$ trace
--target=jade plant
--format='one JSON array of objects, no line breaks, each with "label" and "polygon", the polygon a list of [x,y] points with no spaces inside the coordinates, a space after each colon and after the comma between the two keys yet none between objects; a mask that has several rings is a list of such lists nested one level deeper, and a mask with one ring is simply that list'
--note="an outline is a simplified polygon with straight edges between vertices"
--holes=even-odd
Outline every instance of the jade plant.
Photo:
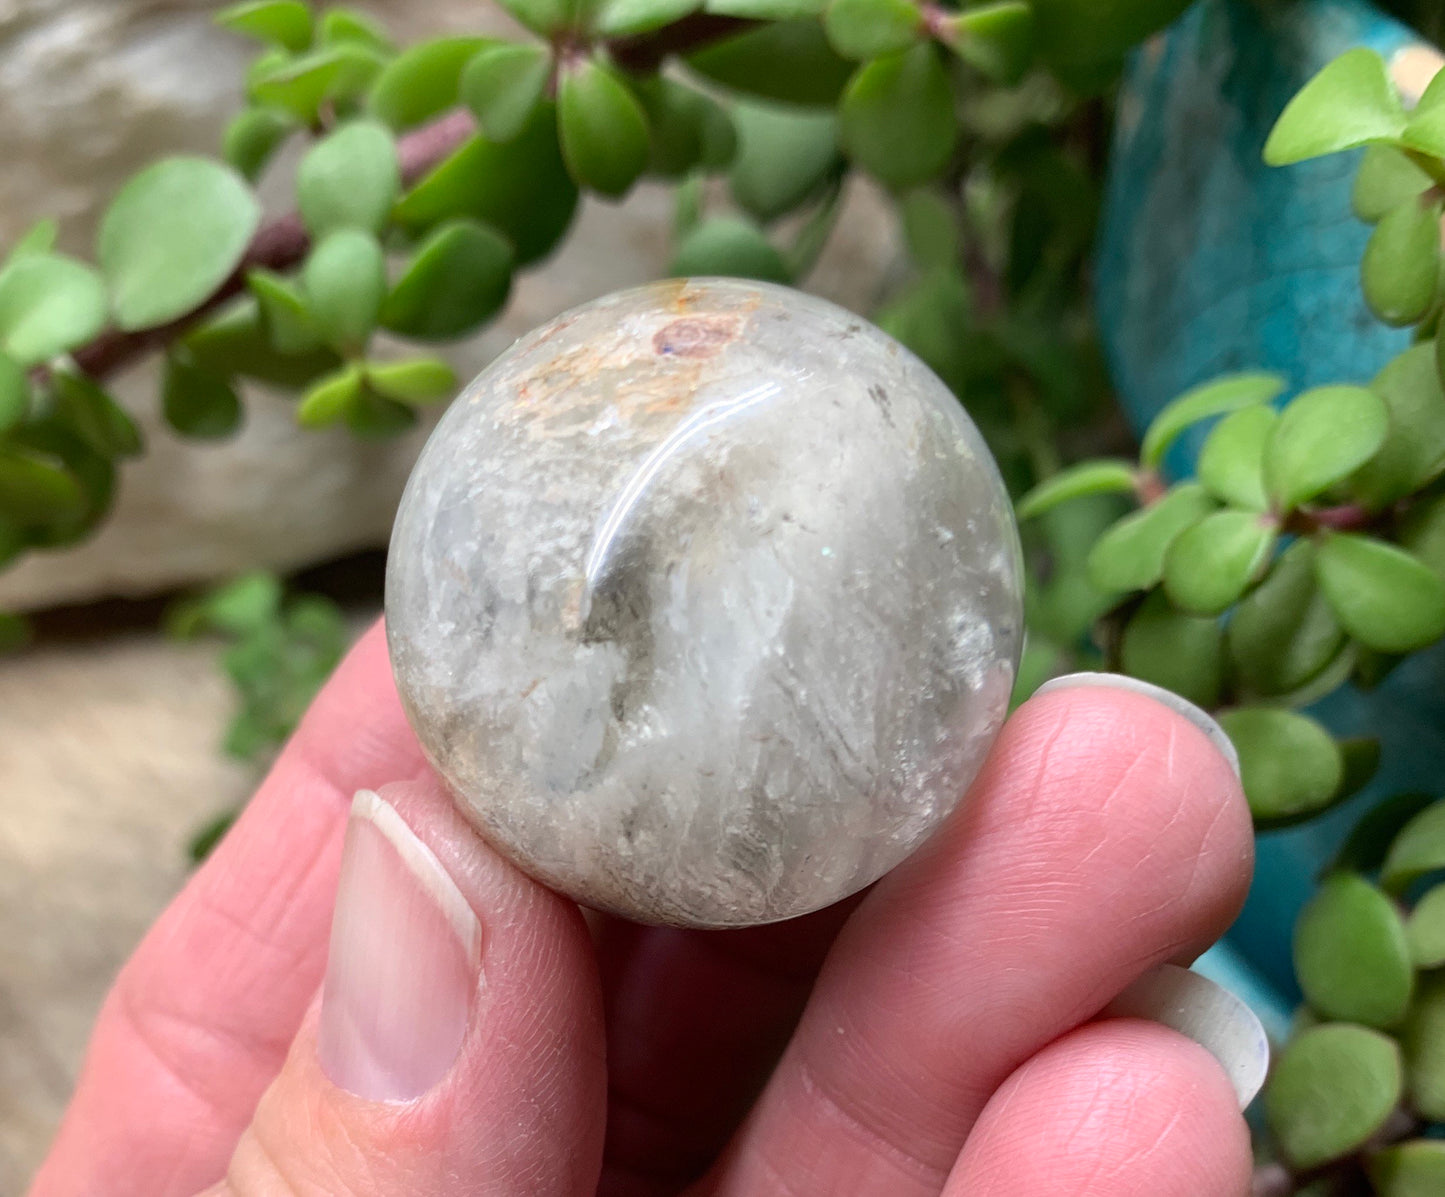
[{"label": "jade plant", "polygon": [[[126,459],[145,451],[136,422],[105,390],[115,372],[149,355],[164,358],[158,410],[181,437],[224,439],[244,421],[249,382],[294,392],[298,431],[341,424],[360,437],[393,437],[459,384],[433,345],[472,335],[504,308],[514,275],[546,258],[566,235],[582,194],[618,200],[646,177],[674,188],[671,274],[734,274],[802,285],[830,237],[851,177],[864,174],[888,195],[906,253],[869,315],[933,366],[984,430],[1019,506],[1031,574],[1020,700],[1052,672],[1102,665],[1167,686],[1216,713],[1238,747],[1247,797],[1261,831],[1315,818],[1359,791],[1379,763],[1375,742],[1337,738],[1302,708],[1347,683],[1368,689],[1445,634],[1445,347],[1440,223],[1445,201],[1445,75],[1408,111],[1373,51],[1349,51],[1310,82],[1281,115],[1265,153],[1277,165],[1366,146],[1354,190],[1357,216],[1375,226],[1360,268],[1365,299],[1382,322],[1415,328],[1414,343],[1365,387],[1347,380],[1292,396],[1288,379],[1251,372],[1210,381],[1168,405],[1133,449],[1121,429],[1097,343],[1087,288],[1115,79],[1130,49],[1180,15],[1186,0],[999,0],[962,6],[930,0],[501,0],[525,34],[450,36],[401,47],[361,13],[289,0],[252,0],[222,10],[218,22],[259,47],[218,155],[164,157],[130,179],[104,212],[90,262],[56,251],[56,224],[41,221],[0,257],[0,563],[82,542],[105,518]],[[1408,793],[1374,803],[1325,875],[1297,930],[1296,969],[1307,1003],[1266,1094],[1260,1192],[1413,1194],[1445,1191],[1445,1143],[1428,1135],[1445,1121],[1445,886],[1445,803]],[[227,747],[252,758],[279,745],[343,649],[346,626],[335,606],[251,574],[174,610],[173,630],[226,636],[225,665],[243,699]],[[1212,421],[1193,478],[1168,477],[1165,456],[1183,430]],[[256,185],[289,170],[295,210],[267,216]],[[1423,2],[1403,14],[1438,37],[1439,8]],[[24,640],[24,621],[0,615],[0,643]]]},{"label": "jade plant", "polygon": [[[1312,79],[1283,111],[1265,146],[1265,161],[1278,166],[1365,146],[1352,192],[1356,215],[1373,226],[1359,270],[1365,302],[1381,322],[1414,329],[1413,342],[1367,385],[1316,386],[1278,405],[1288,380],[1259,372],[1211,380],[1165,407],[1145,431],[1137,458],[1082,461],[1035,486],[1017,505],[1022,519],[1044,521],[1085,495],[1126,495],[1132,508],[1095,538],[1079,566],[1094,589],[1109,596],[1095,630],[1109,666],[1163,685],[1216,712],[1235,745],[1256,827],[1265,831],[1315,818],[1360,791],[1379,765],[1379,744],[1369,739],[1338,740],[1302,708],[1348,682],[1369,691],[1406,659],[1445,637],[1445,338],[1441,338],[1441,221],[1445,198],[1445,72],[1407,112],[1378,54],[1363,47],[1343,54]],[[1445,1120],[1445,802],[1436,793],[1390,795],[1370,807],[1329,866],[1295,930],[1293,965],[1307,1004],[1277,1064],[1263,1104],[1277,1161],[1261,1178],[1262,1192],[1344,1193],[1364,1184],[1392,1197],[1445,1191],[1445,1143],[1425,1135]],[[1192,477],[1169,485],[1159,469],[1174,439],[1202,420],[1213,420]]]}]

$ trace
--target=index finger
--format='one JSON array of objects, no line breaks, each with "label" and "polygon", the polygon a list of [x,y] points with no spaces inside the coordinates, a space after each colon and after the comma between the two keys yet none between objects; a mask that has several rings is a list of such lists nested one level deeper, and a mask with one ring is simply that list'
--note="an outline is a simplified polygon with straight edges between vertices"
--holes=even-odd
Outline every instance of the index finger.
[{"label": "index finger", "polygon": [[355,790],[417,777],[427,769],[393,687],[381,623],[364,635],[329,681],[235,827],[148,933],[117,979],[97,1021],[74,1098],[31,1193],[35,1197],[101,1192],[166,1197],[192,1194],[219,1179],[260,1095],[279,1070],[294,1034],[322,978],[346,816]]}]

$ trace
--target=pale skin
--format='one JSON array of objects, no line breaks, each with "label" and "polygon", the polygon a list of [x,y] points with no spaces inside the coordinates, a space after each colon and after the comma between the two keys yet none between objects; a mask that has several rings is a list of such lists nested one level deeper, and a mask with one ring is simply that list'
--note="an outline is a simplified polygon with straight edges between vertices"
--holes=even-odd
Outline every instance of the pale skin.
[{"label": "pale skin", "polygon": [[[1012,716],[962,809],[923,850],[854,902],[789,924],[738,932],[677,931],[592,919],[491,853],[454,810],[427,769],[395,697],[379,627],[364,638],[331,681],[233,831],[158,921],[121,973],[100,1015],[75,1097],[31,1197],[464,1197],[756,1197],[1241,1197],[1249,1191],[1250,1139],[1227,1075],[1204,1049],[1155,1023],[1094,1017],[1113,996],[1158,962],[1187,962],[1223,932],[1243,901],[1253,859],[1249,815],[1230,765],[1191,722],[1142,694],[1088,687],[1037,696]],[[454,1063],[416,1100],[368,1101],[332,1083],[315,1044],[344,832],[353,791],[390,782],[389,801],[447,871],[482,928],[479,996]]]}]

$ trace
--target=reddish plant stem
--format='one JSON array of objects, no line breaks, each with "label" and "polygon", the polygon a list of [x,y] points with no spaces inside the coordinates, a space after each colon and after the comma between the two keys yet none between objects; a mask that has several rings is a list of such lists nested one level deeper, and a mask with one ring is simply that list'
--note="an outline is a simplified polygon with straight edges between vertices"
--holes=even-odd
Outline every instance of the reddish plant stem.
[{"label": "reddish plant stem", "polygon": [[1135,486],[1136,496],[1141,506],[1148,506],[1163,498],[1168,492],[1168,487],[1155,469],[1142,469],[1135,480]]},{"label": "reddish plant stem", "polygon": [[1355,531],[1367,529],[1380,520],[1381,513],[1371,511],[1357,504],[1344,504],[1335,507],[1294,511],[1283,523],[1282,531],[1305,535],[1324,529],[1338,531]]},{"label": "reddish plant stem", "polygon": [[686,53],[708,43],[758,27],[766,22],[756,20],[697,12],[683,18],[655,32],[616,39],[608,44],[613,62],[626,70],[643,73],[654,71],[669,57]]}]

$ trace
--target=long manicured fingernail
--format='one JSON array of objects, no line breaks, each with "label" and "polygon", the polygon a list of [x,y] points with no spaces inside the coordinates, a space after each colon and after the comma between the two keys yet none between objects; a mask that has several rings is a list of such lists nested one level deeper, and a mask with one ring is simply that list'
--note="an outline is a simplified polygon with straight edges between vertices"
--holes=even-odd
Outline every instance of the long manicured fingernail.
[{"label": "long manicured fingernail", "polygon": [[1216,720],[1195,704],[1164,688],[1123,674],[1099,672],[1080,672],[1051,679],[1038,688],[1037,694],[1072,688],[1099,687],[1130,691],[1150,698],[1164,705],[1196,726],[1228,760],[1237,775],[1240,771],[1238,754],[1228,736]]},{"label": "long manicured fingernail", "polygon": [[320,1016],[318,1050],[322,1068],[335,1084],[368,1100],[412,1101],[434,1087],[455,1063],[466,1032],[479,977],[482,929],[478,919],[432,850],[413,833],[396,809],[373,791],[360,791],[355,797],[347,829]]},{"label": "long manicured fingernail", "polygon": [[1241,1110],[1249,1105],[1262,1087],[1269,1067],[1270,1050],[1267,1035],[1258,1017],[1241,999],[1199,973],[1166,963],[1147,972],[1106,1007],[1103,1016],[1140,1018],[1158,1022],[1180,1033],[1202,1046],[1221,1064],[1235,1090]]}]

